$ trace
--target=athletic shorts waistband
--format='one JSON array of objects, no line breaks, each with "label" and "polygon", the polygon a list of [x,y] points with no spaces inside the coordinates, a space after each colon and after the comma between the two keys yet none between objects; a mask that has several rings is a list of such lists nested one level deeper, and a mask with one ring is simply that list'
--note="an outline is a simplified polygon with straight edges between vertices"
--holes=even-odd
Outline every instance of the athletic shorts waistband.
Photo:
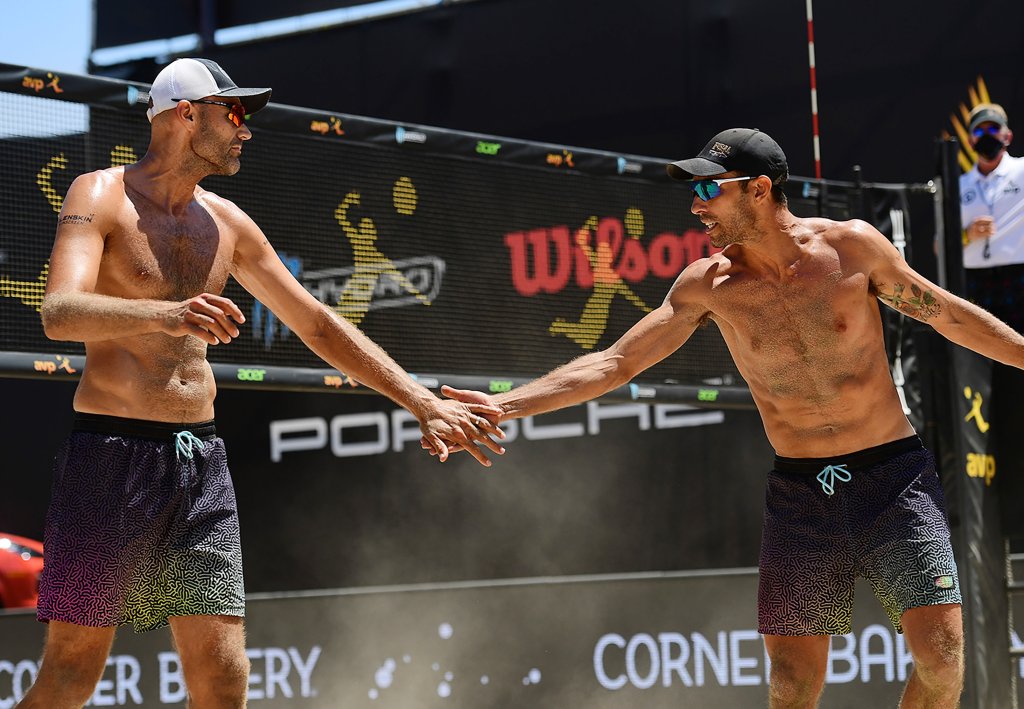
[{"label": "athletic shorts waistband", "polygon": [[177,423],[142,420],[79,412],[75,411],[72,430],[85,432],[157,440],[165,440],[183,431],[188,431],[201,440],[207,441],[216,438],[215,420],[193,423]]},{"label": "athletic shorts waistband", "polygon": [[818,474],[824,467],[832,465],[841,465],[850,470],[864,469],[899,455],[922,449],[923,445],[919,436],[913,435],[908,437],[851,453],[822,458],[791,458],[775,455],[773,469],[778,472]]}]

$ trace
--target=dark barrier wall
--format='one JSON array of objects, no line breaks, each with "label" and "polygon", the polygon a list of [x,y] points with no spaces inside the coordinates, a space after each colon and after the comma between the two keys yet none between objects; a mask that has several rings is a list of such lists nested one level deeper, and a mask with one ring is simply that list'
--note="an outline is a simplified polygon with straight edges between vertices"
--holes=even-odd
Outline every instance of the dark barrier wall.
[{"label": "dark barrier wall", "polygon": [[[247,587],[250,592],[471,579],[725,567],[757,564],[764,480],[772,455],[755,411],[719,411],[625,402],[595,404],[510,423],[508,453],[487,470],[463,454],[442,465],[419,450],[418,429],[408,413],[378,396],[223,390],[217,400],[218,429],[226,443],[240,508]],[[0,379],[2,400],[22,402],[20,414],[6,421],[0,439],[8,455],[0,503],[0,531],[40,538],[49,491],[51,459],[70,426],[72,385]]]},{"label": "dark barrier wall", "polygon": [[[805,2],[754,3],[737,0],[703,3],[656,0],[634,3],[581,0],[480,0],[470,3],[306,35],[208,51],[242,84],[274,87],[276,100],[386,118],[636,154],[680,156],[697,151],[717,130],[734,125],[758,126],[776,137],[788,153],[793,174],[814,175]],[[853,165],[862,165],[868,178],[895,182],[928,180],[934,173],[933,139],[939,136],[979,75],[984,76],[993,97],[1024,122],[1024,84],[1018,79],[1024,51],[1018,32],[1024,24],[1024,3],[1008,0],[969,4],[952,0],[814,2],[815,48],[824,178],[849,179]],[[97,72],[150,83],[159,67],[148,60],[132,65],[93,68]],[[129,34],[136,21],[133,13],[107,14],[101,2],[99,24]]]},{"label": "dark barrier wall", "polygon": [[[250,704],[255,707],[430,709],[434,707],[517,709],[547,707],[595,709],[765,707],[767,670],[763,644],[756,630],[756,574],[750,569],[726,574],[668,575],[660,578],[564,579],[484,586],[446,587],[253,599],[249,605]],[[822,709],[896,705],[912,663],[903,636],[895,633],[865,583],[857,586],[853,634],[833,637]],[[184,698],[179,661],[164,630],[140,636],[125,628],[119,635],[94,699],[94,706],[181,706]],[[36,672],[42,628],[30,615],[0,617],[0,707],[18,699]]]}]

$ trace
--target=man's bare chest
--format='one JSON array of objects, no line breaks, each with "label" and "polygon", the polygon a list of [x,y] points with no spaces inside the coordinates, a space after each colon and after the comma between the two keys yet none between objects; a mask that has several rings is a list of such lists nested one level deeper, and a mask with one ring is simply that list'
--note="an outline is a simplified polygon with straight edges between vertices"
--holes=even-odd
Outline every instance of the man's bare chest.
[{"label": "man's bare chest", "polygon": [[125,209],[117,227],[107,236],[100,272],[100,279],[106,287],[126,297],[150,298],[168,300],[183,300],[205,292],[220,293],[225,286],[230,269],[232,248],[230,233],[202,208],[191,210],[181,218],[131,208]]},{"label": "man's bare chest", "polygon": [[845,275],[838,270],[818,271],[779,282],[767,282],[754,279],[740,279],[716,289],[712,311],[716,320],[730,329],[739,342],[752,352],[792,352],[801,354],[833,350],[847,338],[861,336],[872,316],[877,317],[877,305],[868,290],[867,278],[862,274]]}]

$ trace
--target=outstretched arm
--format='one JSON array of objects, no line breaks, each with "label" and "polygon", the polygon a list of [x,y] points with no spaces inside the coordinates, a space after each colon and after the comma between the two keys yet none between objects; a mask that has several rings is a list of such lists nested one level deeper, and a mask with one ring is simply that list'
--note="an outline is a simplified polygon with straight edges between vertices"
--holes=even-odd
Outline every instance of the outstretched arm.
[{"label": "outstretched arm", "polygon": [[541,377],[492,399],[502,408],[501,418],[518,418],[566,407],[592,399],[628,382],[639,373],[665,358],[685,343],[707,315],[703,296],[710,281],[708,261],[704,260],[692,264],[680,275],[662,304],[639,321],[615,343],[605,350],[585,355],[564,365]]},{"label": "outstretched arm", "polygon": [[478,441],[500,455],[504,450],[487,435],[505,436],[486,416],[496,417],[499,411],[494,405],[441,400],[413,379],[382,349],[356,327],[318,301],[291,275],[259,228],[239,210],[231,204],[230,217],[239,234],[232,274],[246,290],[270,309],[318,355],[329,364],[401,405],[417,417],[426,440],[443,461],[448,457],[448,442],[464,447],[485,466],[491,464],[473,441]]},{"label": "outstretched arm", "polygon": [[856,229],[864,240],[869,260],[870,281],[878,298],[888,306],[931,326],[950,341],[997,361],[1024,369],[1024,337],[990,313],[934,284],[912,269],[895,247],[875,229],[865,224],[859,224]]}]

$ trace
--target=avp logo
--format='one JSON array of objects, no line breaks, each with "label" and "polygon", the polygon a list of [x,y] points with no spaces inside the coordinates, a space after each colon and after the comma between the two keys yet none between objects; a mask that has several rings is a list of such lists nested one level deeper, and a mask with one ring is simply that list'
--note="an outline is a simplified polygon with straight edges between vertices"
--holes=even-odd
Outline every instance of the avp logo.
[{"label": "avp logo", "polygon": [[310,128],[311,131],[324,135],[330,132],[340,136],[346,134],[343,129],[341,120],[334,116],[329,116],[327,121],[315,120],[311,121]]},{"label": "avp logo", "polygon": [[72,366],[68,357],[59,355],[54,355],[54,361],[42,360],[34,360],[33,367],[35,371],[44,372],[50,375],[54,374],[59,370],[66,372],[68,374],[74,374],[78,371]]},{"label": "avp logo", "polygon": [[[33,77],[26,75],[22,80],[22,86],[33,90],[37,93],[41,92],[43,89],[48,88],[52,89],[53,93],[58,94],[65,92],[59,85],[60,77],[48,71],[45,79]],[[46,79],[49,79],[48,83]]]},{"label": "avp logo", "polygon": [[[361,205],[361,192],[353,191],[347,194],[335,211],[334,215],[351,245],[354,266],[306,272],[302,278],[303,284],[309,292],[355,325],[359,324],[370,310],[418,304],[429,306],[439,294],[446,263],[437,256],[424,256],[393,260],[384,255],[377,246],[378,236],[376,225],[370,217],[363,217],[354,225],[350,210]],[[411,178],[401,177],[395,182],[392,195],[394,208],[400,215],[411,216],[416,212],[418,197]]]}]

